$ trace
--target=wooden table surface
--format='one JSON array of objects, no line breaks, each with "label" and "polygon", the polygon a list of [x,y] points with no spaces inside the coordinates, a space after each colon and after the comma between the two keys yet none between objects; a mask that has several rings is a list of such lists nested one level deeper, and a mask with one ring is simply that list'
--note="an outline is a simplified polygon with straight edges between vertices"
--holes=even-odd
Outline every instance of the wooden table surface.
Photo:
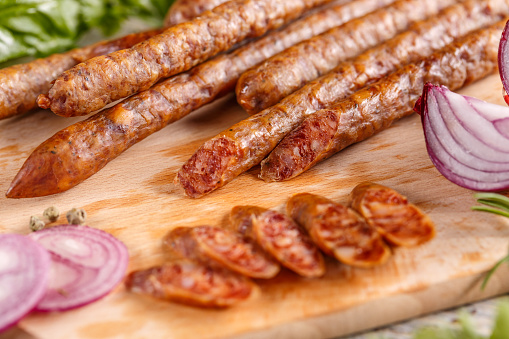
[{"label": "wooden table surface", "polygon": [[[301,192],[317,193],[344,203],[350,190],[360,181],[374,181],[396,189],[429,214],[436,224],[438,236],[432,241],[418,248],[398,249],[386,265],[373,269],[354,269],[328,259],[326,275],[319,279],[305,279],[285,270],[271,281],[259,281],[262,293],[259,297],[227,310],[204,310],[149,298],[127,292],[122,285],[104,299],[79,309],[60,313],[35,313],[22,320],[18,327],[39,338],[214,338],[233,337],[256,338],[320,338],[346,334],[509,291],[508,272],[505,268],[496,275],[485,291],[481,291],[480,284],[484,274],[496,261],[508,252],[509,222],[501,217],[469,210],[475,203],[471,191],[454,185],[442,177],[431,163],[426,152],[419,116],[412,115],[366,141],[352,146],[291,181],[268,184],[256,178],[260,168],[254,168],[224,187],[198,200],[187,198],[175,190],[172,180],[178,169],[204,141],[247,116],[235,102],[233,96],[229,96],[169,126],[129,149],[94,176],[69,191],[48,197],[13,200],[0,195],[0,233],[28,233],[28,218],[53,205],[64,211],[76,207],[84,208],[88,214],[87,224],[111,233],[127,244],[130,255],[129,271],[161,263],[165,257],[161,249],[161,238],[173,227],[206,224],[225,226],[230,208],[239,204],[250,204],[282,210],[290,195]],[[60,129],[80,119],[57,117],[47,110],[0,121],[0,191],[4,192],[26,158],[37,145]],[[499,75],[493,75],[460,91],[494,103],[503,104]]]}]

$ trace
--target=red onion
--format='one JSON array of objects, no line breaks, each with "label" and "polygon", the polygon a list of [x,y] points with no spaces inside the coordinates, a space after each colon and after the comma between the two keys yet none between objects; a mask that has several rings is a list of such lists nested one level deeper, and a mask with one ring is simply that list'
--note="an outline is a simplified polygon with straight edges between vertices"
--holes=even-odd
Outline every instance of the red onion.
[{"label": "red onion", "polygon": [[501,79],[505,92],[504,98],[509,105],[509,103],[505,93],[509,93],[509,47],[508,43],[509,37],[509,20],[505,26],[503,31],[499,45],[498,54],[498,60],[499,72]]},{"label": "red onion", "polygon": [[32,233],[28,235],[48,250],[51,255],[52,262],[49,287],[44,297],[35,309],[42,311],[60,311],[74,308],[85,305],[106,295],[123,279],[128,265],[128,251],[124,244],[111,235],[103,231],[85,226],[73,225],[61,225]]},{"label": "red onion", "polygon": [[48,284],[49,279],[50,257],[49,253],[40,245],[25,236],[14,234],[4,234],[0,236],[0,331],[1,331],[16,323],[34,308],[45,294]]},{"label": "red onion", "polygon": [[425,135],[427,149],[431,160],[437,169],[449,180],[463,187],[480,191],[495,191],[509,188],[509,108],[489,103],[470,97],[460,95],[450,91],[445,87],[426,84],[424,88],[423,95],[416,104],[415,110],[420,113]]}]

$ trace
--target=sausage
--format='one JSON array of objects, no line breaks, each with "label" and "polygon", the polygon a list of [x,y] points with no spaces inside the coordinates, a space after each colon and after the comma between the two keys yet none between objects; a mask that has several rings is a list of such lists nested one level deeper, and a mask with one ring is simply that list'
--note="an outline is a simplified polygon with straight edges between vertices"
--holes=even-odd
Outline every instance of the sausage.
[{"label": "sausage", "polygon": [[368,182],[357,185],[352,191],[350,195],[350,200],[351,206],[361,214],[366,220],[371,225],[388,241],[395,246],[415,246],[431,240],[435,235],[436,231],[433,223],[430,218],[414,205],[409,203],[406,197],[403,196],[394,190],[378,184]]},{"label": "sausage", "polygon": [[492,26],[472,33],[445,47],[420,63],[408,65],[382,80],[355,93],[337,105],[317,112],[306,118],[302,124],[283,139],[280,143],[262,163],[260,177],[266,181],[279,181],[293,178],[325,159],[354,143],[361,141],[386,128],[395,121],[411,113],[414,104],[421,94],[425,83],[432,82],[447,86],[452,90],[460,88],[497,70],[497,54],[499,41],[505,20]]},{"label": "sausage", "polygon": [[209,61],[197,66],[188,72],[173,77],[160,83],[149,90],[140,93],[109,109],[96,114],[83,121],[74,124],[58,132],[35,149],[25,162],[13,181],[6,195],[11,198],[18,198],[42,196],[58,193],[70,189],[95,173],[126,149],[171,123],[185,116],[194,110],[207,104],[233,90],[238,77],[247,69],[290,46],[332,26],[337,18],[349,19],[348,13],[353,13],[348,4],[344,6],[338,5],[320,10],[294,22],[280,30],[272,32],[229,53],[220,55]]},{"label": "sausage", "polygon": [[109,103],[148,89],[160,80],[185,71],[219,53],[227,50],[246,39],[261,36],[269,30],[277,28],[297,18],[310,9],[327,3],[332,0],[240,0],[229,1],[193,20],[169,28],[162,33],[138,44],[131,48],[90,59],[66,71],[56,79],[48,94],[39,96],[38,103],[41,108],[49,108],[59,116],[75,116],[84,115],[102,108]]},{"label": "sausage", "polygon": [[230,216],[232,227],[246,237],[250,238],[257,242],[263,249],[269,253],[284,266],[302,276],[310,278],[322,276],[325,272],[325,264],[322,255],[306,233],[291,219],[285,215],[272,210],[268,210],[255,206],[237,206],[232,209]]},{"label": "sausage", "polygon": [[[339,63],[355,56],[362,52],[383,42],[406,30],[412,23],[438,13],[442,9],[456,2],[456,0],[401,0],[354,20],[348,22],[310,39],[302,42],[274,56],[257,66],[245,72],[240,78],[236,87],[237,102],[250,114],[254,114],[277,103],[286,96],[313,80],[337,67]],[[391,2],[387,0],[384,5]]]},{"label": "sausage", "polygon": [[280,268],[266,253],[253,243],[247,240],[235,232],[217,227],[209,226],[200,226],[191,228],[185,227],[178,227],[169,232],[163,241],[163,245],[167,250],[180,256],[213,267],[225,267],[233,271],[252,278],[268,279],[274,277],[279,272]]},{"label": "sausage", "polygon": [[293,218],[296,222],[307,230],[314,243],[325,253],[348,265],[365,268],[373,267],[385,263],[391,255],[391,251],[375,228],[371,226],[356,212],[352,209],[323,197],[307,193],[301,193],[291,197],[287,203],[287,214]]},{"label": "sausage", "polygon": [[468,0],[444,10],[436,16],[413,26],[411,30],[401,34],[386,43],[364,53],[350,62],[341,65],[332,72],[310,83],[287,97],[277,104],[230,127],[203,144],[181,168],[174,179],[175,184],[183,189],[189,197],[198,198],[226,184],[242,173],[261,162],[286,134],[298,127],[305,117],[318,110],[331,106],[360,88],[388,74],[405,63],[415,61],[432,53],[432,51],[449,43],[455,38],[487,24],[496,22],[509,13],[509,0],[490,0],[472,1]]},{"label": "sausage", "polygon": [[191,20],[207,10],[210,10],[229,0],[176,0],[172,4],[167,13],[164,20],[164,26],[167,27]]},{"label": "sausage", "polygon": [[2,119],[27,112],[37,107],[36,100],[38,95],[48,91],[51,86],[51,82],[61,73],[79,63],[90,58],[133,46],[133,45],[159,33],[160,29],[128,35],[118,39],[102,42],[89,46],[72,50],[68,52],[59,54],[55,54],[48,57],[35,60],[24,64],[20,64],[0,69],[0,119]]},{"label": "sausage", "polygon": [[142,270],[132,272],[126,277],[125,284],[127,289],[133,292],[151,296],[160,299],[168,300],[194,306],[223,308],[230,307],[255,296],[259,293],[258,288],[252,281],[245,277],[223,269],[216,269],[196,263],[180,260],[168,262],[161,266],[157,266]]}]

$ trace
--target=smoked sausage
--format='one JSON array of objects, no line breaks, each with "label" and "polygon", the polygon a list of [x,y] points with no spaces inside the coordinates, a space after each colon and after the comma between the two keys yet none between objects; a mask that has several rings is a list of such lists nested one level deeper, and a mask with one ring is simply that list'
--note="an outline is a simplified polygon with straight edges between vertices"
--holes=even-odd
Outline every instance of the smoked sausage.
[{"label": "smoked sausage", "polygon": [[230,48],[246,39],[258,37],[291,21],[296,19],[312,8],[325,4],[332,0],[240,0],[229,1],[194,19],[169,28],[161,33],[130,48],[87,60],[66,71],[56,79],[48,94],[40,95],[37,102],[41,108],[49,108],[59,116],[77,116],[84,115],[100,109],[110,103],[148,89],[160,80],[185,71]]},{"label": "smoked sausage", "polygon": [[307,83],[332,70],[341,62],[353,57],[364,51],[381,43],[408,29],[410,25],[429,16],[435,15],[442,9],[454,4],[457,0],[400,0],[390,5],[331,29],[317,36],[302,42],[283,51],[244,73],[239,79],[236,88],[237,102],[250,114],[254,114],[277,103],[282,99]]},{"label": "smoked sausage", "polygon": [[245,277],[223,269],[216,269],[200,264],[182,260],[175,260],[163,265],[132,272],[126,278],[125,284],[128,290],[160,299],[168,300],[194,306],[223,308],[233,306],[258,294],[258,287],[251,281]]},{"label": "smoked sausage", "polygon": [[390,188],[374,183],[363,183],[356,186],[352,191],[350,195],[351,206],[361,214],[366,220],[371,225],[388,241],[395,246],[415,246],[431,240],[435,235],[436,231],[433,223],[430,218],[414,205],[409,203],[407,198]]},{"label": "smoked sausage", "polygon": [[279,272],[280,268],[267,254],[252,242],[248,241],[239,234],[235,232],[217,227],[203,225],[195,227],[178,227],[170,231],[164,239],[163,242],[165,248],[181,257],[196,261],[212,267],[225,267],[240,274],[253,278],[268,279],[273,277]]},{"label": "smoked sausage", "polygon": [[306,117],[312,113],[333,105],[367,84],[376,81],[409,62],[415,62],[429,55],[434,51],[450,43],[455,39],[483,26],[495,23],[509,13],[509,0],[485,0],[475,1],[467,0],[444,10],[434,17],[416,24],[408,31],[399,35],[380,46],[367,51],[353,60],[340,66],[332,72],[310,83],[287,97],[277,104],[232,126],[206,142],[188,159],[178,172],[174,180],[175,184],[183,189],[186,195],[195,198],[202,196],[226,184],[242,173],[261,162],[289,132],[298,127]]},{"label": "smoked sausage", "polygon": [[370,226],[359,214],[350,208],[321,196],[302,192],[291,197],[287,203],[287,214],[293,218],[296,222],[307,230],[314,243],[325,253],[348,265],[365,268],[377,266],[385,263],[392,253],[374,227]]},{"label": "smoked sausage", "polygon": [[269,253],[284,266],[289,269],[304,277],[321,277],[325,272],[325,267],[324,260],[318,249],[313,243],[307,234],[291,219],[285,215],[272,210],[268,210],[257,206],[237,206],[232,209],[230,216],[232,227],[244,236],[252,239],[258,243],[263,249]]},{"label": "smoked sausage", "polygon": [[260,177],[266,181],[279,181],[293,178],[325,159],[354,143],[361,141],[386,128],[399,119],[412,113],[414,104],[421,94],[425,83],[430,82],[446,86],[454,91],[497,70],[497,54],[500,37],[506,19],[490,27],[476,31],[456,41],[419,63],[408,65],[376,83],[360,90],[338,104],[310,115],[300,126],[285,137],[266,159],[262,161]]}]

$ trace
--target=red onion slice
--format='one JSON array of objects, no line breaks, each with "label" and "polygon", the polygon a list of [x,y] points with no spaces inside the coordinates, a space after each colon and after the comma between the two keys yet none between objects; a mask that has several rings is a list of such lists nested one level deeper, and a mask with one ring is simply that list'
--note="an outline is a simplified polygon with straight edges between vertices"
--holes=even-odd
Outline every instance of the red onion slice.
[{"label": "red onion slice", "polygon": [[50,257],[49,253],[40,245],[32,240],[24,236],[15,234],[4,234],[0,236],[0,331],[1,331],[16,323],[34,308],[45,294],[48,284],[49,279]]},{"label": "red onion slice", "polygon": [[435,167],[449,180],[463,187],[480,191],[495,191],[509,188],[509,108],[489,103],[470,97],[460,95],[450,91],[445,87],[426,84],[421,98],[417,103],[415,108],[421,116],[428,153]]},{"label": "red onion slice", "polygon": [[126,272],[129,257],[127,249],[124,244],[111,235],[103,231],[85,226],[73,225],[61,225],[31,233],[30,237],[46,248],[50,252],[52,261],[48,291],[36,308],[41,311],[60,311],[74,308],[85,305],[106,295],[122,280]]},{"label": "red onion slice", "polygon": [[[509,20],[505,26],[503,31],[499,45],[498,54],[498,60],[499,72],[503,86],[505,90],[505,93],[509,93],[509,47],[508,43],[509,37]],[[504,94],[505,101],[509,104],[509,102]]]}]

